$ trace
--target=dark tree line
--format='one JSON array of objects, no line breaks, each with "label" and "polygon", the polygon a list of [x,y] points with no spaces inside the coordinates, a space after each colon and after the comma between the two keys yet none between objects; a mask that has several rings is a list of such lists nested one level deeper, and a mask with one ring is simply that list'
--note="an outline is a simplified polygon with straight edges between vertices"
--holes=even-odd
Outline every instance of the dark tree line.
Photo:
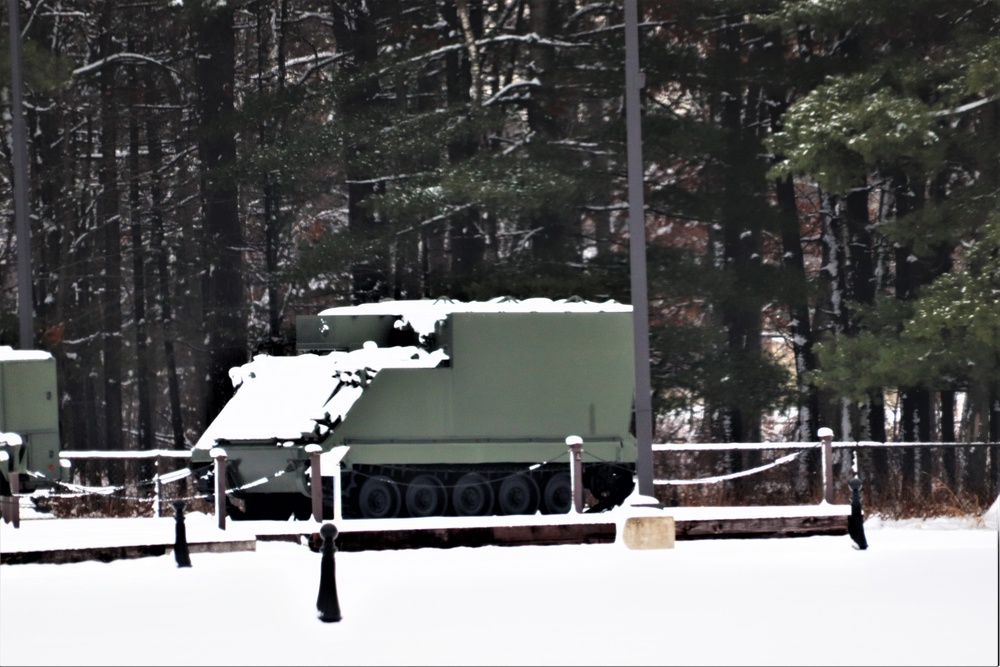
[{"label": "dark tree line", "polygon": [[[29,149],[35,341],[59,359],[65,445],[71,449],[188,447],[231,394],[228,370],[258,353],[286,354],[294,351],[294,318],[329,306],[391,298],[577,297],[629,301],[624,104],[624,18],[620,4],[543,0],[250,1],[53,1],[21,4]],[[653,385],[658,440],[757,441],[773,437],[812,441],[819,425],[830,425],[843,440],[1000,441],[1000,139],[1000,75],[1000,4],[993,0],[846,1],[737,0],[640,2],[644,157]],[[0,343],[18,345],[13,200],[6,196],[0,251]],[[769,414],[793,414],[790,425],[775,432]],[[732,457],[729,469],[754,463]],[[11,191],[10,168],[0,186]]]}]

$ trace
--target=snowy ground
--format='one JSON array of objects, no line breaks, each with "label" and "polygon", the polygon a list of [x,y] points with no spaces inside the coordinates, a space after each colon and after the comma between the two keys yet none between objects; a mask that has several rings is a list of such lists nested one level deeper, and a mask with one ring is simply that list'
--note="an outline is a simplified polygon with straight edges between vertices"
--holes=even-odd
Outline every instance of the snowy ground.
[{"label": "snowy ground", "polygon": [[[865,525],[869,549],[857,550],[848,536],[819,536],[783,539],[678,541],[673,549],[631,550],[625,544],[462,548],[337,553],[335,560],[341,622],[323,624],[316,615],[322,555],[291,543],[259,542],[255,552],[191,554],[192,568],[178,568],[174,556],[58,565],[0,565],[0,664],[5,665],[495,665],[665,665],[998,665],[998,531],[994,509],[984,520],[958,519],[886,523],[870,518]],[[5,525],[0,538],[12,533]]]}]

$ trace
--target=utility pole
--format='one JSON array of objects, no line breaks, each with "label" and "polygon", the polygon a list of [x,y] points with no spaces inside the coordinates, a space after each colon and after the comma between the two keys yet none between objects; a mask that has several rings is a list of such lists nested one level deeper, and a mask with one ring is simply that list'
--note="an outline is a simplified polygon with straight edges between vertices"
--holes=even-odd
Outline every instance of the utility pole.
[{"label": "utility pole", "polygon": [[8,0],[11,54],[11,90],[12,108],[13,188],[18,256],[17,260],[18,290],[18,307],[20,348],[27,350],[34,348],[31,261],[30,221],[28,214],[28,182],[26,144],[26,132],[23,113],[19,0]]},{"label": "utility pole", "polygon": [[647,279],[640,105],[640,90],[644,85],[643,76],[639,70],[637,0],[624,0],[626,99],[628,204],[629,210],[631,290],[634,324],[635,388],[635,425],[638,451],[636,467],[639,495],[655,497],[653,479],[651,397]]}]

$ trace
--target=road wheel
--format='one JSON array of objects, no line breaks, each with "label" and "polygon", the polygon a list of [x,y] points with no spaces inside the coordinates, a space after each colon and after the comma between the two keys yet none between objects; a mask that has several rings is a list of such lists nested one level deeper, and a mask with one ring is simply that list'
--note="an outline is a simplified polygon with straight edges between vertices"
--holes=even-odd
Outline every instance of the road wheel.
[{"label": "road wheel", "polygon": [[398,516],[400,508],[400,493],[398,487],[394,481],[385,475],[377,475],[369,478],[362,484],[359,495],[359,508],[363,518],[393,518]]},{"label": "road wheel", "polygon": [[439,516],[444,514],[447,503],[447,498],[443,484],[437,477],[429,474],[418,474],[407,485],[405,500],[407,511],[411,517],[418,517]]},{"label": "road wheel", "polygon": [[523,474],[518,474],[506,478],[500,485],[498,493],[498,504],[500,513],[506,515],[516,515],[533,514],[538,510],[539,502],[539,491],[537,486],[531,478]]},{"label": "road wheel", "polygon": [[456,484],[452,496],[452,501],[456,515],[461,516],[479,516],[491,514],[493,505],[493,492],[488,480],[482,475],[474,472],[463,475]]},{"label": "road wheel", "polygon": [[552,475],[546,483],[543,495],[542,512],[546,514],[564,514],[569,512],[572,506],[572,487],[569,472],[560,472]]}]

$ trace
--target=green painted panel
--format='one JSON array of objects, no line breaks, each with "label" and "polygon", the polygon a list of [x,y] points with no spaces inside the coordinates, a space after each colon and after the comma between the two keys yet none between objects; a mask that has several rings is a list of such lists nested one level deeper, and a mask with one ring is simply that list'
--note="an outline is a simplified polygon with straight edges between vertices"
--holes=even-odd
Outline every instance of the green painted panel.
[{"label": "green painted panel", "polygon": [[450,365],[431,369],[383,369],[376,377],[325,444],[351,444],[352,450],[346,462],[397,463],[544,461],[553,450],[557,455],[565,450],[565,437],[572,435],[617,443],[602,454],[602,459],[634,461],[634,440],[629,432],[633,392],[632,325],[630,313],[452,313],[441,333],[449,341]]},{"label": "green painted panel", "polygon": [[[529,465],[553,462],[569,463],[568,448],[564,440],[557,441],[444,441],[440,440],[424,442],[346,442],[351,448],[344,459],[345,465],[374,464],[383,464],[390,461],[396,464],[434,464],[439,463],[462,464],[522,463]],[[625,443],[614,441],[584,441],[584,462],[596,461],[635,462],[635,443],[630,439]]]},{"label": "green painted panel", "polygon": [[452,437],[458,434],[454,421],[454,376],[449,367],[398,369],[390,368],[381,370],[351,409],[342,423],[334,432],[335,445],[347,439],[378,439],[417,438],[426,439]]},{"label": "green painted panel", "polygon": [[58,430],[58,400],[55,359],[50,357],[19,360],[0,360],[0,431],[19,433],[23,436],[28,433],[39,430]]},{"label": "green painted panel", "polygon": [[[60,480],[66,478],[66,473],[59,463],[60,442],[56,362],[53,357],[36,351],[20,352],[7,349],[0,359],[0,432],[12,432],[21,436],[23,446],[17,448],[12,469],[20,473],[38,473],[48,480]],[[27,477],[21,480],[21,488],[25,491],[32,491],[39,483],[37,477]]]},{"label": "green painted panel", "polygon": [[633,375],[631,314],[627,313],[527,313],[481,314],[457,313],[452,316],[452,366],[457,385],[476,390],[456,392],[457,430],[472,432],[501,429],[505,436],[563,437],[574,434],[583,437],[627,432],[631,415]]},{"label": "green painted panel", "polygon": [[59,462],[60,441],[58,431],[35,431],[26,436],[24,441],[26,452],[26,458],[23,468],[20,472],[30,471],[39,473],[49,480],[62,480],[65,476]]}]

